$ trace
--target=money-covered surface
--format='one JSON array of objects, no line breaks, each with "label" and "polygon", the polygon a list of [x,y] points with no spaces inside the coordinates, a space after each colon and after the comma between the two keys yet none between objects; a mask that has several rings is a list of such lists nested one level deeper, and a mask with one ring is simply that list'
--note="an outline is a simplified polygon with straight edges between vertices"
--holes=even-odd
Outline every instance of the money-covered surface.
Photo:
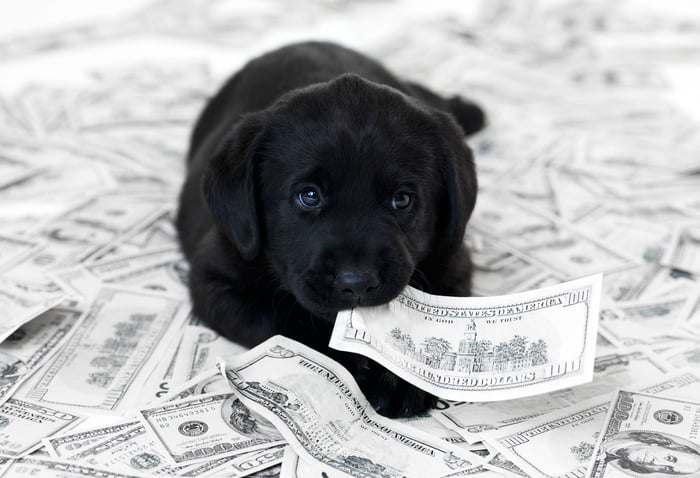
[{"label": "money-covered surface", "polygon": [[[605,394],[541,416],[537,417],[516,425],[482,433],[482,437],[531,477],[561,477],[574,478],[584,475],[609,407],[611,394]],[[692,398],[700,396],[700,376],[695,372],[688,371],[673,375],[664,376],[661,380],[637,385],[638,391],[663,396]]]},{"label": "money-covered surface", "polygon": [[471,444],[482,440],[482,432],[520,423],[540,415],[583,402],[593,397],[597,397],[622,386],[646,380],[660,379],[672,370],[671,366],[661,357],[649,350],[622,349],[596,358],[594,368],[595,372],[592,382],[576,387],[555,391],[547,394],[507,401],[483,403],[479,402],[441,402],[440,407],[431,412],[435,418],[447,426],[457,431]]},{"label": "money-covered surface", "polygon": [[[51,431],[58,422],[34,422],[36,434],[15,434],[16,421],[5,425],[3,441],[23,448],[40,437],[44,446],[19,459],[0,458],[0,476],[140,476],[291,476],[275,447],[174,467],[160,442],[147,427],[134,434],[124,433],[140,425],[138,411],[201,395],[233,393],[225,377],[210,368],[217,358],[243,351],[189,314],[188,270],[173,227],[191,130],[205,103],[232,72],[258,54],[299,38],[332,40],[367,53],[389,67],[401,79],[418,82],[447,97],[458,94],[485,107],[489,127],[468,139],[478,171],[478,200],[464,237],[472,255],[472,295],[486,297],[528,291],[604,272],[593,381],[539,395],[488,402],[438,400],[436,410],[401,424],[488,460],[487,464],[455,471],[451,477],[489,473],[511,478],[572,473],[581,478],[604,421],[603,405],[617,388],[655,394],[645,382],[668,383],[685,367],[697,372],[700,362],[700,234],[700,104],[696,101],[700,74],[700,11],[693,2],[562,0],[448,2],[309,0],[292,9],[284,0],[221,2],[214,0],[153,2],[142,0],[113,3],[98,12],[90,1],[74,0],[56,10],[50,1],[14,2],[0,17],[0,405],[23,402],[87,419],[71,428]],[[297,469],[314,478],[338,475],[297,451]],[[76,460],[66,460],[102,443],[106,451]],[[458,355],[463,329],[447,337]],[[539,341],[541,328],[522,333],[530,343]],[[433,340],[428,363],[446,344]],[[263,423],[258,411],[248,406],[252,422]],[[630,476],[661,475],[617,469]],[[155,321],[135,319],[157,310]],[[110,461],[109,470],[86,461]],[[671,395],[693,387],[669,387]],[[544,445],[558,452],[540,453]],[[378,467],[368,476],[383,476]]]},{"label": "money-covered surface", "polygon": [[297,453],[312,461],[333,469],[340,476],[365,476],[374,474],[388,477],[415,476],[441,476],[482,464],[478,456],[462,450],[444,441],[379,416],[371,407],[351,375],[337,363],[323,355],[299,343],[281,336],[275,336],[248,352],[227,359],[221,363],[222,371],[243,403],[256,410],[276,426]]},{"label": "money-covered surface", "polygon": [[490,401],[511,399],[539,394],[584,383],[592,379],[602,280],[601,274],[535,290],[503,296],[462,298],[431,295],[409,287],[393,301],[383,306],[351,309],[338,314],[330,343],[331,347],[364,355],[374,360],[414,385],[435,395],[452,400],[473,401]]},{"label": "money-covered surface", "polygon": [[678,475],[687,476],[697,476],[700,472],[700,400],[696,397],[692,399],[674,398],[633,391],[618,390],[611,402],[609,410],[593,452],[586,477],[668,476]]},{"label": "money-covered surface", "polygon": [[125,474],[113,471],[106,468],[98,468],[83,464],[77,464],[41,458],[26,458],[24,459],[10,462],[4,467],[0,464],[0,477],[5,478],[25,477],[38,478],[83,478],[87,477],[102,478],[138,478],[144,476],[137,474]]}]

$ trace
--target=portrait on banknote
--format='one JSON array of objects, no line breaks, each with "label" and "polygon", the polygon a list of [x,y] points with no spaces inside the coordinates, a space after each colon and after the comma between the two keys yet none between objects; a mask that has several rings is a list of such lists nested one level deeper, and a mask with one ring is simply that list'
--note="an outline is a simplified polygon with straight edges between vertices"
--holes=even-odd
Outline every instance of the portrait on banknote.
[{"label": "portrait on banknote", "polygon": [[277,440],[279,435],[274,426],[267,420],[258,414],[253,412],[246,406],[235,396],[231,396],[222,404],[221,409],[222,419],[232,428],[243,435],[251,439],[266,439],[270,441]]},{"label": "portrait on banknote", "polygon": [[[697,475],[700,471],[700,444],[692,442],[686,439],[663,432],[641,431],[624,431],[608,438],[604,446],[606,463],[632,476],[642,475],[651,477],[656,476]],[[667,422],[675,419],[666,418]],[[664,418],[656,418],[663,421]]]}]

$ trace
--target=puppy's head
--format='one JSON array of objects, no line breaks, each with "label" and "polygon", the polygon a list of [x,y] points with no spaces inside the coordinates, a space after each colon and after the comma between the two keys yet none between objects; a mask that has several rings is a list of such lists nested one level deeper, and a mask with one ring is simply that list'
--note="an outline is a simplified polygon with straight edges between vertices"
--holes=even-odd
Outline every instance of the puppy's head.
[{"label": "puppy's head", "polygon": [[263,259],[282,288],[292,293],[300,304],[318,316],[334,318],[337,311],[359,305],[378,305],[392,300],[407,285],[428,255],[448,255],[461,245],[465,227],[475,203],[476,181],[471,153],[464,142],[460,128],[447,114],[435,111],[392,88],[375,84],[355,75],[344,75],[330,82],[315,85],[289,93],[266,110],[249,115],[238,121],[210,162],[203,185],[205,197],[215,220],[245,260]]}]

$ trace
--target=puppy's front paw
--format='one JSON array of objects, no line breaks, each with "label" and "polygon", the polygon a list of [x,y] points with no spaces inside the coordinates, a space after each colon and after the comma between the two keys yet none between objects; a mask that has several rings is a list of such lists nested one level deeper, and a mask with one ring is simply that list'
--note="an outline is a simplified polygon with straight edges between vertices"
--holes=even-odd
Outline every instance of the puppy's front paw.
[{"label": "puppy's front paw", "polygon": [[410,417],[426,411],[436,406],[437,402],[437,397],[417,388],[389,371],[378,372],[369,383],[361,384],[363,391],[372,405],[378,413],[388,418]]}]

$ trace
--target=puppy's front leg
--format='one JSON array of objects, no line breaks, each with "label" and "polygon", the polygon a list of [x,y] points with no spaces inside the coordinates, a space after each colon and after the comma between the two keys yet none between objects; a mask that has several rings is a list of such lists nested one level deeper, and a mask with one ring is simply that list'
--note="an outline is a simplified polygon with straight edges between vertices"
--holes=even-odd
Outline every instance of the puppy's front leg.
[{"label": "puppy's front leg", "polygon": [[435,407],[437,403],[437,397],[416,387],[397,376],[372,360],[357,354],[346,352],[341,352],[329,349],[327,354],[344,365],[351,373],[358,383],[363,393],[377,412],[386,417],[393,418],[414,416]]}]

